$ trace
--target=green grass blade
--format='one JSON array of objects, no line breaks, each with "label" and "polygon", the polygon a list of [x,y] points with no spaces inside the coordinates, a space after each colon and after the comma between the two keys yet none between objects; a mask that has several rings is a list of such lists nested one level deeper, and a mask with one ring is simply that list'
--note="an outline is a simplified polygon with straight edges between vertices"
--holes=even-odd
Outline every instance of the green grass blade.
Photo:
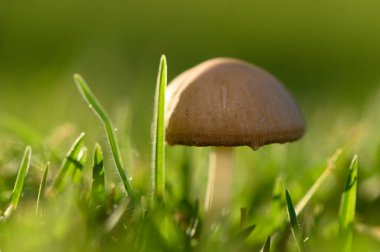
[{"label": "green grass blade", "polygon": [[128,195],[132,201],[136,201],[136,196],[127,177],[121,158],[120,150],[118,145],[116,136],[115,135],[114,128],[108,116],[103,108],[84,80],[79,74],[74,74],[74,80],[79,90],[83,97],[96,114],[100,119],[104,125],[108,138],[111,149],[118,173],[120,177],[124,187]]},{"label": "green grass blade", "polygon": [[295,211],[292,199],[287,189],[286,190],[286,198],[288,213],[290,223],[293,236],[297,246],[298,250],[298,251],[302,251],[303,245],[302,235],[301,232],[297,219],[296,211]]},{"label": "green grass blade", "polygon": [[43,196],[45,192],[47,178],[50,165],[49,161],[46,165],[45,169],[44,169],[42,178],[40,183],[38,195],[36,207],[36,215],[40,215],[41,213],[41,203]]},{"label": "green grass blade", "polygon": [[16,209],[21,196],[26,176],[30,165],[31,159],[32,150],[30,146],[28,146],[25,151],[23,157],[17,176],[14,186],[9,205],[7,209],[4,214],[6,218],[10,216],[12,212]]},{"label": "green grass blade", "polygon": [[157,80],[156,89],[154,109],[153,123],[152,132],[152,177],[153,175],[152,184],[152,191],[155,197],[159,200],[164,200],[165,192],[165,127],[164,123],[165,103],[165,93],[167,82],[167,68],[166,59],[164,55],[161,58]]},{"label": "green grass blade", "polygon": [[328,159],[327,165],[325,170],[315,183],[312,186],[309,190],[295,207],[296,215],[298,216],[302,211],[307,204],[315,194],[321,186],[329,176],[335,168],[337,159],[338,159],[342,152],[343,151],[339,148],[329,160]]},{"label": "green grass blade", "polygon": [[65,177],[70,175],[75,170],[77,166],[80,166],[80,163],[78,163],[78,156],[83,146],[83,143],[85,134],[83,133],[82,132],[72,145],[66,156],[65,160],[63,162],[58,174],[54,180],[53,185],[54,190],[58,190],[62,189],[64,182]]},{"label": "green grass blade", "polygon": [[11,200],[10,204],[12,205],[14,209],[16,209],[20,198],[21,196],[24,184],[25,178],[27,174],[30,165],[32,150],[30,146],[28,146],[25,151],[22,161],[16,180],[12,194]]},{"label": "green grass blade", "polygon": [[[272,198],[272,202],[271,219],[272,227],[266,230],[265,226],[267,223],[263,224],[259,223],[257,233],[262,234],[273,233],[274,231],[278,231],[279,228],[285,224],[286,218],[286,214],[284,214],[283,209],[286,204],[285,193],[284,195],[285,188],[281,176],[276,180],[274,187]],[[328,159],[327,165],[324,171],[296,206],[295,208],[296,216],[300,216],[299,215],[312,198],[318,191],[326,180],[332,173],[335,168],[336,163],[342,152],[339,148],[329,160]],[[278,237],[278,233],[273,235],[272,236],[272,241]]]},{"label": "green grass blade", "polygon": [[355,155],[351,163],[348,176],[346,185],[342,196],[339,213],[339,231],[340,239],[342,243],[342,251],[351,251],[353,229],[355,217],[356,199],[357,187],[358,165],[358,157],[359,156]]},{"label": "green grass blade", "polygon": [[247,208],[243,207],[241,208],[240,209],[240,227],[241,229],[244,228],[246,220],[247,214]]},{"label": "green grass blade", "polygon": [[232,249],[236,249],[236,250],[243,245],[243,244],[248,238],[252,233],[256,227],[256,225],[251,225],[241,230],[233,237],[227,242],[226,246],[232,250]]},{"label": "green grass blade", "polygon": [[264,252],[270,252],[271,240],[271,236],[268,236],[267,240],[266,241],[262,250]]},{"label": "green grass blade", "polygon": [[87,158],[87,154],[88,150],[87,147],[82,147],[77,157],[77,165],[76,165],[72,174],[72,180],[74,184],[80,184],[81,180],[82,182],[83,173],[83,169],[85,165]]},{"label": "green grass blade", "polygon": [[[285,197],[284,193],[285,187],[282,176],[279,176],[276,180],[273,188],[272,197],[272,201],[271,212],[272,218],[280,219],[283,214],[283,210],[285,206]],[[276,223],[280,223],[279,219]]]},{"label": "green grass blade", "polygon": [[96,144],[95,147],[94,157],[93,164],[93,169],[92,190],[92,200],[96,203],[104,201],[105,197],[105,180],[104,167],[103,154],[101,148],[99,144]]}]

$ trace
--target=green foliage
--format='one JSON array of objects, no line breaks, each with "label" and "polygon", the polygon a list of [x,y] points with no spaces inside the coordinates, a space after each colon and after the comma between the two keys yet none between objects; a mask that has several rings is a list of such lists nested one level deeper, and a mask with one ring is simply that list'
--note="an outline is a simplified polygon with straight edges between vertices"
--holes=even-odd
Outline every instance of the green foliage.
[{"label": "green foliage", "polygon": [[23,158],[19,169],[12,194],[8,208],[4,215],[6,216],[6,217],[10,215],[12,211],[16,209],[17,207],[22,194],[23,189],[26,176],[30,165],[31,159],[32,151],[31,147],[28,146],[25,150]]},{"label": "green foliage", "polygon": [[229,243],[232,245],[234,245],[236,247],[240,245],[249,237],[256,227],[256,225],[251,225],[249,226],[244,228],[237,234],[233,237]]},{"label": "green foliage", "polygon": [[69,178],[69,177],[74,176],[73,175],[77,169],[82,169],[83,164],[79,161],[83,156],[83,150],[82,152],[84,138],[85,134],[83,133],[82,132],[74,142],[71,147],[67,153],[65,158],[58,173],[58,174],[55,179],[52,186],[54,190],[58,191],[62,190],[62,189]]},{"label": "green foliage", "polygon": [[268,236],[267,240],[266,241],[262,250],[264,252],[270,252],[271,237],[272,236]]},{"label": "green foliage", "polygon": [[296,206],[295,211],[298,217],[299,213],[300,214],[307,204],[320,188],[335,168],[337,160],[343,151],[339,148],[329,160],[328,159],[327,165],[325,170],[318,179],[308,191]]},{"label": "green foliage", "polygon": [[109,117],[84,80],[79,74],[74,74],[74,80],[81,94],[88,104],[99,118],[103,124],[105,128],[108,138],[109,143],[112,151],[114,162],[115,160],[116,167],[126,192],[132,201],[136,201],[136,196],[132,188],[129,180],[125,172],[120,152],[119,147],[115,133],[115,129],[110,120]]},{"label": "green foliage", "polygon": [[285,216],[286,216],[285,212],[285,208],[286,204],[284,190],[285,192],[285,187],[283,179],[280,175],[276,180],[274,186],[272,194],[271,213],[271,218],[273,221],[273,229],[278,229],[282,224],[285,220]]},{"label": "green foliage", "polygon": [[286,198],[288,213],[290,224],[293,236],[297,246],[298,251],[303,251],[303,243],[302,234],[299,226],[295,209],[293,204],[292,199],[287,189],[286,192]]},{"label": "green foliage", "polygon": [[339,213],[339,231],[340,239],[342,243],[342,251],[351,251],[352,241],[352,235],[354,226],[355,218],[356,201],[358,173],[358,157],[356,154],[353,159],[349,168],[347,180],[341,200],[340,208]]},{"label": "green foliage", "polygon": [[152,181],[153,187],[152,194],[160,201],[164,200],[165,196],[165,127],[164,123],[165,111],[165,91],[167,83],[167,68],[166,59],[164,55],[161,58],[157,80],[156,89],[154,109],[153,123],[152,132],[152,173],[153,177]]},{"label": "green foliage", "polygon": [[[380,192],[377,188],[379,173],[373,169],[362,169],[360,174],[363,181],[357,185],[357,156],[352,160],[346,185],[342,196],[336,188],[344,183],[346,169],[353,153],[360,152],[362,167],[378,167],[378,150],[374,151],[369,146],[380,146],[380,137],[372,137],[378,133],[367,129],[377,129],[378,125],[372,121],[376,114],[371,114],[352,131],[344,132],[338,127],[327,134],[324,129],[326,118],[322,115],[315,116],[311,132],[303,142],[289,145],[274,145],[255,152],[247,148],[237,148],[233,202],[221,217],[212,216],[212,222],[202,210],[201,197],[204,193],[208,149],[176,147],[164,149],[163,113],[166,81],[166,60],[162,56],[157,80],[153,121],[152,158],[146,153],[127,145],[124,141],[117,142],[114,127],[103,109],[81,77],[76,75],[75,80],[80,92],[104,124],[112,153],[102,152],[100,145],[96,143],[91,162],[86,162],[88,152],[83,133],[74,141],[64,159],[57,161],[54,157],[63,154],[73,135],[65,136],[61,145],[49,146],[45,137],[38,135],[26,125],[21,127],[16,123],[2,123],[0,134],[6,132],[6,141],[0,141],[0,209],[5,211],[0,218],[0,251],[9,251],[210,251],[302,251],[305,242],[303,234],[307,232],[308,237],[306,249],[313,251],[347,251],[351,250],[376,251],[378,244],[378,227],[370,221],[375,219],[378,214]],[[133,157],[133,191],[121,161],[123,157]],[[26,149],[19,168],[20,145],[7,143],[36,142],[41,148],[33,148],[33,160],[31,160],[31,147]],[[149,178],[153,178],[155,183],[154,194],[159,200],[165,199],[165,207],[148,208],[152,193],[152,184]],[[117,175],[108,166],[108,160],[113,160],[117,165]],[[36,167],[41,167],[49,161],[45,168],[27,171],[31,163]],[[294,205],[291,197],[285,187],[290,189],[298,204]],[[123,187],[119,187],[115,175],[122,177]],[[325,163],[326,158],[336,150],[335,154]],[[88,142],[92,144],[93,136],[89,134]],[[101,141],[100,137],[95,134],[95,141]],[[165,177],[165,162],[167,162],[167,172]],[[359,235],[352,237],[354,230]],[[126,190],[130,197],[125,197]],[[340,210],[338,203],[341,197]],[[127,140],[131,141],[131,134]]]},{"label": "green foliage", "polygon": [[36,206],[36,215],[41,215],[41,203],[45,193],[46,183],[49,170],[50,165],[49,161],[46,165],[44,170],[43,173],[39,188],[38,196]]},{"label": "green foliage", "polygon": [[83,169],[87,159],[87,155],[88,151],[87,147],[83,147],[78,154],[77,164],[72,174],[72,180],[73,184],[79,184],[82,182],[83,174]]},{"label": "green foliage", "polygon": [[99,144],[96,144],[95,147],[93,163],[92,178],[92,200],[93,200],[95,204],[104,203],[106,195],[105,186],[105,176],[104,165],[103,154],[101,148]]}]

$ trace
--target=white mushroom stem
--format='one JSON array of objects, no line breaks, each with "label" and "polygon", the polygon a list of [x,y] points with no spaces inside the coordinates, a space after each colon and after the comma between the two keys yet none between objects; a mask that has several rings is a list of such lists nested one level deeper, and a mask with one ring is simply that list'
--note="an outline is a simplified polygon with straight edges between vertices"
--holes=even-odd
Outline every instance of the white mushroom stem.
[{"label": "white mushroom stem", "polygon": [[226,210],[228,209],[231,203],[231,198],[232,194],[231,192],[233,177],[233,148],[229,147],[212,147],[210,155],[207,188],[205,202],[205,208],[206,212],[215,213],[220,212],[225,209]]}]

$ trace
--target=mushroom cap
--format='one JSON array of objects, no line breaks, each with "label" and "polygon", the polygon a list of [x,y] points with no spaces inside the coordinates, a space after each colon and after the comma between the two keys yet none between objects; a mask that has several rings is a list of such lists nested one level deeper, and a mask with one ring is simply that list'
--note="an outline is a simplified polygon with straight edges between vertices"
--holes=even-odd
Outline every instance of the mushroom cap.
[{"label": "mushroom cap", "polygon": [[184,72],[174,79],[168,86],[166,96],[165,120],[166,132],[166,142],[170,145],[207,146],[241,146],[246,145],[256,149],[264,145],[272,143],[281,143],[298,140],[302,136],[305,130],[305,124],[301,112],[292,97],[277,79],[261,68],[240,60],[229,58],[216,58],[204,62]]}]

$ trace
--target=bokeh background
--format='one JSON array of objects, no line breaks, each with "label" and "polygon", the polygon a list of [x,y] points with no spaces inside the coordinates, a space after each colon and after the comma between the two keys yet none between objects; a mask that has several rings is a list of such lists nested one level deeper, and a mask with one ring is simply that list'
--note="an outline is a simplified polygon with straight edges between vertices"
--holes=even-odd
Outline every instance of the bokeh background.
[{"label": "bokeh background", "polygon": [[[309,130],[301,141],[287,145],[272,145],[255,152],[245,146],[237,150],[236,166],[239,170],[234,187],[234,207],[248,206],[250,221],[254,223],[267,213],[274,181],[282,173],[286,173],[286,184],[297,202],[317,179],[324,169],[327,160],[340,146],[345,150],[333,177],[320,190],[310,209],[320,209],[324,216],[318,236],[325,238],[316,241],[328,241],[337,230],[336,217],[349,163],[354,153],[358,153],[360,170],[357,211],[358,222],[380,227],[378,212],[380,205],[380,131],[380,2],[375,0],[355,1],[304,1],[300,0],[280,1],[233,0],[204,1],[188,0],[130,1],[70,0],[60,1],[36,0],[0,1],[0,172],[4,178],[0,184],[0,202],[7,202],[25,145],[32,145],[35,157],[31,176],[25,188],[25,198],[34,199],[40,176],[38,172],[47,160],[51,160],[56,172],[67,148],[81,131],[87,132],[86,143],[91,150],[94,142],[99,141],[105,149],[106,163],[113,165],[102,126],[77,91],[72,79],[74,72],[83,75],[118,127],[118,135],[127,169],[135,178],[134,185],[141,191],[148,189],[151,141],[150,136],[154,91],[160,55],[167,55],[169,80],[188,68],[210,58],[222,56],[241,58],[266,69],[278,77],[295,97],[305,116]],[[208,149],[196,148],[167,148],[168,197],[185,190],[185,183],[193,192],[192,199],[204,194],[207,175]],[[186,176],[181,177],[179,168],[189,156],[191,160]],[[235,211],[232,219],[238,222],[239,212]],[[28,230],[24,236],[34,239]],[[259,242],[268,234],[263,232]]]},{"label": "bokeh background", "polygon": [[241,0],[227,1],[120,1],[52,1],[40,0],[36,1],[2,1],[0,11],[0,114],[12,115],[22,120],[42,134],[46,134],[59,125],[73,121],[80,130],[92,131],[98,123],[92,113],[88,111],[75,88],[71,75],[77,71],[85,77],[112,116],[118,105],[128,106],[134,119],[132,127],[134,141],[140,149],[144,149],[149,140],[155,82],[160,55],[165,54],[168,59],[170,80],[182,71],[204,60],[219,56],[237,57],[254,63],[268,70],[281,79],[303,107],[306,116],[321,107],[340,106],[359,112],[368,97],[380,83],[380,18],[378,1],[245,1]]}]

